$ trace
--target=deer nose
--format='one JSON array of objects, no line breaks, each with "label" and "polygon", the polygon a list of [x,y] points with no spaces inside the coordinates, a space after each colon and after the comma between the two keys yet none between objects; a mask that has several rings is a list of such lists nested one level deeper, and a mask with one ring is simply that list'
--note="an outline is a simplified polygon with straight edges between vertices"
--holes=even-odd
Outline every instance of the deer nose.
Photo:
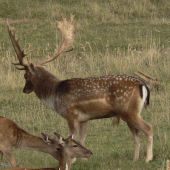
[{"label": "deer nose", "polygon": [[23,93],[26,93],[25,87],[24,86]]},{"label": "deer nose", "polygon": [[90,156],[94,154],[89,150],[88,154],[89,154]]},{"label": "deer nose", "polygon": [[25,87],[23,90],[23,94],[24,93],[28,94],[29,92]]}]

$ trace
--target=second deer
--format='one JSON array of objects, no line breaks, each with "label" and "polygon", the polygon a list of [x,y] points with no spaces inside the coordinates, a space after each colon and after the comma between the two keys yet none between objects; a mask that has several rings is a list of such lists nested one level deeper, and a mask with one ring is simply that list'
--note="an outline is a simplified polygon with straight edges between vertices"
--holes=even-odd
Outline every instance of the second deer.
[{"label": "second deer", "polygon": [[11,120],[0,116],[0,165],[1,165],[3,154],[14,169],[15,168],[17,167],[16,161],[12,155],[12,152],[16,149],[32,150],[35,151],[35,150],[50,154],[52,156],[57,160],[59,161],[58,169],[62,170],[66,170],[66,167],[70,170],[71,166],[71,160],[76,157],[80,157],[87,158],[91,156],[92,152],[84,147],[74,140],[72,136],[70,136],[66,139],[65,139],[55,132],[54,133],[54,138],[53,138],[47,133],[40,133],[42,134],[42,138],[33,135],[27,132],[21,128],[15,123]]},{"label": "second deer", "polygon": [[146,163],[153,159],[153,129],[151,125],[142,119],[141,112],[144,105],[146,108],[149,103],[150,90],[142,80],[128,75],[108,75],[99,77],[77,78],[62,80],[59,79],[44,68],[43,64],[50,62],[57,58],[61,53],[69,51],[69,47],[73,44],[75,36],[74,32],[75,28],[73,21],[74,16],[71,14],[71,22],[67,21],[62,15],[62,21],[57,22],[62,35],[62,40],[61,45],[55,55],[48,60],[44,61],[37,65],[24,63],[23,58],[29,53],[25,53],[20,48],[18,41],[12,33],[10,24],[7,21],[10,38],[18,58],[19,62],[14,64],[18,70],[25,70],[25,74],[24,77],[26,81],[23,91],[24,93],[28,94],[34,91],[38,98],[49,108],[55,111],[67,120],[70,134],[75,134],[75,140],[79,133],[79,140],[82,145],[85,145],[85,141],[87,130],[87,120],[115,117],[114,118],[113,124],[118,123],[121,117],[127,124],[134,137],[135,143],[134,161],[138,160],[140,147],[140,131],[145,133],[147,142]]}]

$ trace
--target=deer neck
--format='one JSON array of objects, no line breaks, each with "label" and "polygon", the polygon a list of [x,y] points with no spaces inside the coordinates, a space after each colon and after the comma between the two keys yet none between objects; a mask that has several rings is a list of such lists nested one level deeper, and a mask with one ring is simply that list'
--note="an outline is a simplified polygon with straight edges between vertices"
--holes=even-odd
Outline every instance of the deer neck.
[{"label": "deer neck", "polygon": [[18,136],[18,143],[17,141],[18,148],[26,150],[30,150],[39,151],[51,154],[50,150],[51,152],[51,150],[48,145],[44,142],[42,138],[35,136],[23,130],[18,133],[19,138]]},{"label": "deer neck", "polygon": [[59,164],[57,168],[60,170],[70,170],[71,169],[71,165],[72,159],[69,157],[64,148],[62,148],[60,152],[60,155]]},{"label": "deer neck", "polygon": [[61,81],[62,80],[60,80],[54,75],[48,71],[44,69],[44,70],[42,69],[36,72],[38,72],[38,73],[34,75],[36,75],[33,80],[34,91],[38,98],[41,99],[47,98],[51,96],[53,94],[54,94],[56,88]]},{"label": "deer neck", "polygon": [[70,170],[70,168],[68,164],[66,163],[63,165],[59,165],[57,168],[57,170]]}]

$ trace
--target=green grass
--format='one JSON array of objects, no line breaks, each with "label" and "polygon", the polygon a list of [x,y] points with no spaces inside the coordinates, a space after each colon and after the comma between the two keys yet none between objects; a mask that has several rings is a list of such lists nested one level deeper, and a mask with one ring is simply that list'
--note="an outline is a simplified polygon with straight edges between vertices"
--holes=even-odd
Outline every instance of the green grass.
[{"label": "green grass", "polygon": [[[170,61],[169,57],[170,51],[169,40],[170,42],[170,0],[121,0],[117,1],[113,0],[98,1],[68,0],[61,1],[49,0],[0,0],[0,107],[0,115],[10,118],[23,128],[29,132],[40,136],[40,132],[47,130],[51,132],[56,131],[66,137],[68,134],[68,129],[66,121],[54,112],[46,108],[33,93],[28,95],[22,93],[24,84],[23,71],[18,71],[10,62],[16,60],[13,48],[11,44],[7,30],[6,19],[10,19],[14,28],[15,26],[16,35],[20,40],[21,48],[28,52],[31,49],[38,48],[28,57],[30,62],[37,63],[50,55],[53,55],[59,44],[60,40],[60,34],[54,21],[60,20],[59,12],[69,19],[70,12],[75,15],[76,31],[77,34],[74,45],[74,49],[71,53],[64,54],[54,61],[47,65],[47,69],[55,74],[58,78],[63,79],[78,77],[85,77],[116,74],[132,74],[139,70],[159,79],[163,86],[161,91],[157,92],[151,89],[151,97],[149,109],[142,111],[142,117],[154,127],[154,160],[148,164],[144,162],[146,153],[146,143],[145,136],[142,135],[140,159],[136,162],[132,162],[133,156],[134,143],[133,138],[125,122],[121,121],[119,126],[112,128],[112,119],[94,120],[89,122],[86,146],[91,149],[94,155],[86,162],[78,159],[76,163],[72,165],[72,169],[77,170],[83,169],[94,170],[106,170],[110,169],[123,170],[162,170],[166,169],[166,162],[170,157],[170,142],[169,138],[170,124],[170,79],[170,68],[169,70]],[[58,163],[50,156],[41,152],[24,151],[18,150],[13,154],[16,159],[19,167],[55,167]],[[6,158],[3,158],[3,163],[7,164]],[[0,167],[1,170],[6,168]]]}]

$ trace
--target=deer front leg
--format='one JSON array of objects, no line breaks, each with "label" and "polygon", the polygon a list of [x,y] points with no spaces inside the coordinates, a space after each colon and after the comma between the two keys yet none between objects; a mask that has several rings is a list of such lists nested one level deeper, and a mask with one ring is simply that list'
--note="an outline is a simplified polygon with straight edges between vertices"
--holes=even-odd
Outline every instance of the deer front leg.
[{"label": "deer front leg", "polygon": [[119,116],[114,116],[113,119],[112,123],[113,127],[114,127],[114,126],[119,124],[120,118]]},{"label": "deer front leg", "polygon": [[[70,120],[66,120],[68,121],[69,131],[69,135],[73,135],[74,133],[74,140],[77,140],[77,136],[79,129],[79,122],[74,119]],[[75,163],[76,162],[76,158],[73,158],[72,161],[72,163]]]},{"label": "deer front leg", "polygon": [[85,141],[87,133],[87,121],[85,122],[80,122],[79,125],[79,141],[81,145],[85,146]]},{"label": "deer front leg", "polygon": [[[81,145],[85,146],[85,141],[87,133],[87,121],[85,122],[80,122],[79,125],[79,141]],[[89,159],[87,158],[82,158],[82,160],[86,161]]]},{"label": "deer front leg", "polygon": [[79,129],[79,122],[77,120],[73,119],[71,120],[67,120],[68,122],[69,131],[69,135],[73,135],[74,133],[74,139],[77,140],[77,136]]},{"label": "deer front leg", "polygon": [[2,162],[3,153],[0,149],[0,166]]},{"label": "deer front leg", "polygon": [[10,149],[6,149],[5,152],[3,149],[3,153],[6,158],[10,164],[11,164],[12,168],[16,168],[17,166],[15,158],[13,157]]}]

